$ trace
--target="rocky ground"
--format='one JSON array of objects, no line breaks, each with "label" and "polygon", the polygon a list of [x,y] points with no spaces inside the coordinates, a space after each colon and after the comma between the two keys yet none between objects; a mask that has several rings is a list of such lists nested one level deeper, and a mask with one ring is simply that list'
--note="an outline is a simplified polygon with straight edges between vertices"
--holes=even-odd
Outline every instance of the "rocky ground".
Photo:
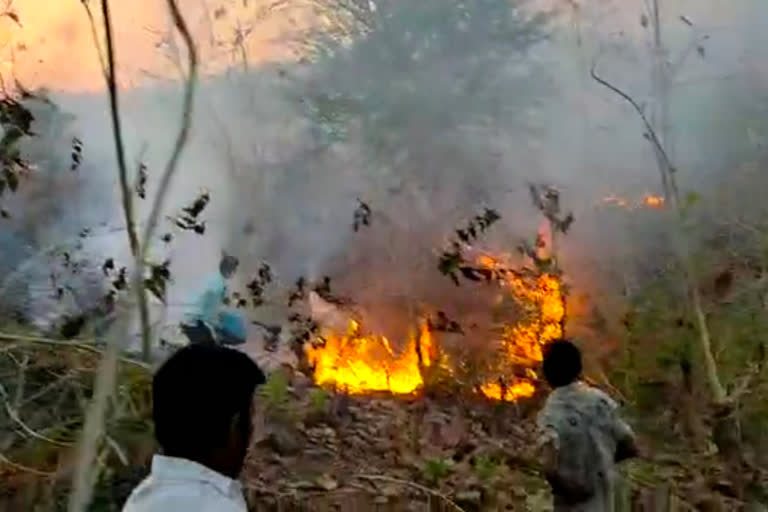
[{"label": "rocky ground", "polygon": [[270,422],[251,459],[244,480],[249,497],[256,510],[303,509],[310,505],[312,510],[423,510],[427,503],[448,510],[458,505],[465,510],[541,510],[540,502],[546,502],[546,485],[538,475],[531,450],[534,438],[531,404],[499,404],[474,400],[471,404],[455,396],[398,398],[380,395],[353,397],[335,394],[315,388],[302,376],[290,382],[269,382],[261,396]]},{"label": "rocky ground", "polygon": [[[261,387],[255,419],[268,418],[264,425],[257,425],[254,447],[242,479],[253,512],[306,510],[317,511],[384,511],[433,510],[495,511],[505,510],[542,511],[550,509],[547,486],[539,474],[535,453],[534,418],[544,396],[515,403],[492,402],[449,385],[418,396],[394,397],[383,394],[351,396],[317,388],[309,378],[288,369],[272,372],[268,383]],[[56,445],[27,436],[5,417],[2,455],[15,463],[0,463],[0,510],[65,510],[71,475],[67,472],[81,413],[78,397],[89,389],[99,356],[89,351],[62,350],[56,346],[6,345],[5,371],[17,374],[16,362],[35,361],[26,371],[25,398],[18,411],[29,427],[64,442]],[[743,510],[744,502],[736,498],[734,485],[739,475],[746,486],[768,488],[766,472],[753,467],[738,472],[728,469],[714,452],[691,454],[683,443],[661,442],[650,435],[643,438],[646,457],[625,467],[624,510],[662,512],[668,510]],[[109,424],[109,431],[127,457],[127,461],[105,449],[105,469],[96,490],[94,510],[118,511],[133,487],[146,475],[154,446],[149,412],[149,375],[143,368],[125,363],[121,373],[122,390],[116,398],[122,412]],[[5,384],[10,397],[17,393],[13,378]],[[640,429],[644,423],[638,415],[629,421]],[[65,431],[53,429],[52,425],[73,424]],[[719,506],[710,506],[704,500],[718,500]]]},{"label": "rocky ground", "polygon": [[[348,396],[318,389],[305,377],[300,375],[283,379],[272,377],[263,390],[260,402],[268,418],[246,467],[244,482],[252,509],[259,512],[279,510],[352,511],[464,510],[468,511],[551,511],[549,491],[536,463],[534,416],[544,398],[540,395],[519,403],[500,403],[450,392],[414,397],[395,397],[384,395]],[[682,446],[655,446],[653,440],[640,435],[645,457],[625,466],[617,497],[620,510],[663,512],[670,510],[744,510],[746,503],[735,496],[733,476],[715,454],[690,454]],[[747,479],[764,480],[765,474],[759,470]]]}]

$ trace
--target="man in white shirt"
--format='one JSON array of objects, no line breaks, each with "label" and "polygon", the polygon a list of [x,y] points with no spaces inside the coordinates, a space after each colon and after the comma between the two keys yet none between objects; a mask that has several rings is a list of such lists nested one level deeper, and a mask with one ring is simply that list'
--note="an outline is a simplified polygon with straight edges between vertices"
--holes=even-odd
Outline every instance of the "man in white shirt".
[{"label": "man in white shirt", "polygon": [[235,480],[242,469],[252,432],[251,412],[254,393],[257,387],[265,382],[264,374],[248,356],[236,350],[220,346],[190,345],[179,350],[166,361],[156,373],[153,380],[153,414],[156,438],[164,454],[154,456],[150,475],[134,490],[123,508],[123,512],[246,512],[247,508],[241,485]]}]

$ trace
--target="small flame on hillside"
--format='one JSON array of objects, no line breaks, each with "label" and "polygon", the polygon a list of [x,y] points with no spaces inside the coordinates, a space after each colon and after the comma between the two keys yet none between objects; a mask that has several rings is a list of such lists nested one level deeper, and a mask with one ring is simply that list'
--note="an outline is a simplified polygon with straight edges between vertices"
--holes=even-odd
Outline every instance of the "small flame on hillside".
[{"label": "small flame on hillside", "polygon": [[610,195],[603,198],[599,203],[606,205],[611,205],[630,210],[641,208],[660,209],[664,208],[665,204],[665,199],[661,196],[651,194],[647,194],[638,200],[633,200],[618,196]]},{"label": "small flame on hillside", "polygon": [[[320,386],[334,386],[355,394],[383,391],[395,394],[412,394],[424,386],[423,370],[438,365],[451,375],[454,367],[448,355],[438,351],[433,335],[425,325],[409,339],[402,351],[397,354],[387,337],[363,333],[359,323],[351,320],[346,334],[334,333],[323,337],[323,344],[307,347],[306,351],[309,362],[314,366],[314,379]],[[512,401],[533,395],[538,377],[534,369],[542,359],[542,346],[562,336],[562,326],[565,310],[560,280],[550,273],[529,278],[509,275],[502,282],[505,289],[531,313],[518,324],[504,326],[501,342],[503,359],[501,366],[524,368],[523,375],[506,381],[490,380],[479,387],[482,393],[490,399]],[[498,260],[485,256],[480,259],[480,264],[489,268],[502,267]]]},{"label": "small flame on hillside", "polygon": [[654,208],[661,208],[664,206],[665,202],[664,198],[659,196],[649,195],[644,198],[644,204],[649,207]]}]

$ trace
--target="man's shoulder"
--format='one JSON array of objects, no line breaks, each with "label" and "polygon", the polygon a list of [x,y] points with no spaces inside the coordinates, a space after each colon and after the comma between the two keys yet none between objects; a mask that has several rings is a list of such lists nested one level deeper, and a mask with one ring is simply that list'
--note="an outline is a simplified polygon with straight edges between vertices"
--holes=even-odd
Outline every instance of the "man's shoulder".
[{"label": "man's shoulder", "polygon": [[579,382],[571,386],[564,392],[562,397],[563,401],[575,402],[587,405],[595,405],[610,409],[616,409],[618,405],[607,393],[600,389],[589,385],[583,382]]},{"label": "man's shoulder", "polygon": [[601,390],[580,382],[565,387],[554,390],[547,399],[544,406],[539,414],[542,419],[546,417],[560,417],[576,411],[583,413],[599,412],[608,413],[617,409],[617,404],[610,396]]},{"label": "man's shoulder", "polygon": [[593,400],[609,407],[614,408],[618,406],[615,400],[608,394],[604,391],[602,389],[584,384],[585,391],[584,392],[589,394]]},{"label": "man's shoulder", "polygon": [[206,291],[217,291],[226,288],[226,281],[220,273],[212,274],[207,278],[205,283],[206,287]]},{"label": "man's shoulder", "polygon": [[149,477],[136,488],[127,501],[121,512],[170,512],[194,510],[204,512],[247,512],[245,505],[232,497],[224,495],[212,485],[205,482],[200,482],[195,485],[182,481],[165,481],[161,483],[155,482]]}]

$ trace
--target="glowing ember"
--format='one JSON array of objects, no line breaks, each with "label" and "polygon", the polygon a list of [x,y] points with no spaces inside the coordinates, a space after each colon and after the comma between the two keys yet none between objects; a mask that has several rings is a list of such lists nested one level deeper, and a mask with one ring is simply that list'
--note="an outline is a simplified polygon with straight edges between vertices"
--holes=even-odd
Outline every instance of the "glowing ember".
[{"label": "glowing ember", "polygon": [[623,198],[611,195],[609,195],[602,199],[602,203],[607,204],[612,204],[624,208],[628,206],[627,200]]},{"label": "glowing ember", "polygon": [[612,205],[629,210],[641,208],[662,209],[665,205],[665,201],[664,197],[651,194],[647,194],[639,200],[629,200],[625,198],[612,195],[604,197],[600,202],[603,204]]},{"label": "glowing ember", "polygon": [[644,204],[649,207],[654,208],[659,208],[663,207],[665,202],[663,197],[651,195],[647,195],[644,199]]},{"label": "glowing ember", "polygon": [[496,400],[515,401],[521,398],[531,397],[535,392],[535,387],[530,381],[523,381],[504,388],[504,395],[502,398],[502,386],[498,383],[488,383],[481,386],[482,393],[488,398]]},{"label": "glowing ember", "polygon": [[[409,340],[401,352],[397,354],[386,337],[363,333],[359,324],[352,320],[346,334],[324,333],[322,346],[307,347],[306,352],[309,361],[314,367],[314,379],[320,385],[337,387],[355,395],[378,391],[386,391],[395,394],[409,394],[417,391],[424,386],[423,370],[438,364],[450,374],[453,366],[447,356],[438,359],[436,346],[426,326]],[[506,326],[501,341],[504,367],[523,368],[522,375],[503,382],[492,380],[480,386],[482,393],[490,399],[512,401],[533,395],[538,377],[533,368],[542,360],[542,345],[562,336],[562,323],[565,313],[560,280],[552,274],[528,277],[510,276],[503,282],[504,289],[529,312],[518,324]],[[485,256],[480,259],[480,264],[490,268],[501,266],[495,259]]]}]

